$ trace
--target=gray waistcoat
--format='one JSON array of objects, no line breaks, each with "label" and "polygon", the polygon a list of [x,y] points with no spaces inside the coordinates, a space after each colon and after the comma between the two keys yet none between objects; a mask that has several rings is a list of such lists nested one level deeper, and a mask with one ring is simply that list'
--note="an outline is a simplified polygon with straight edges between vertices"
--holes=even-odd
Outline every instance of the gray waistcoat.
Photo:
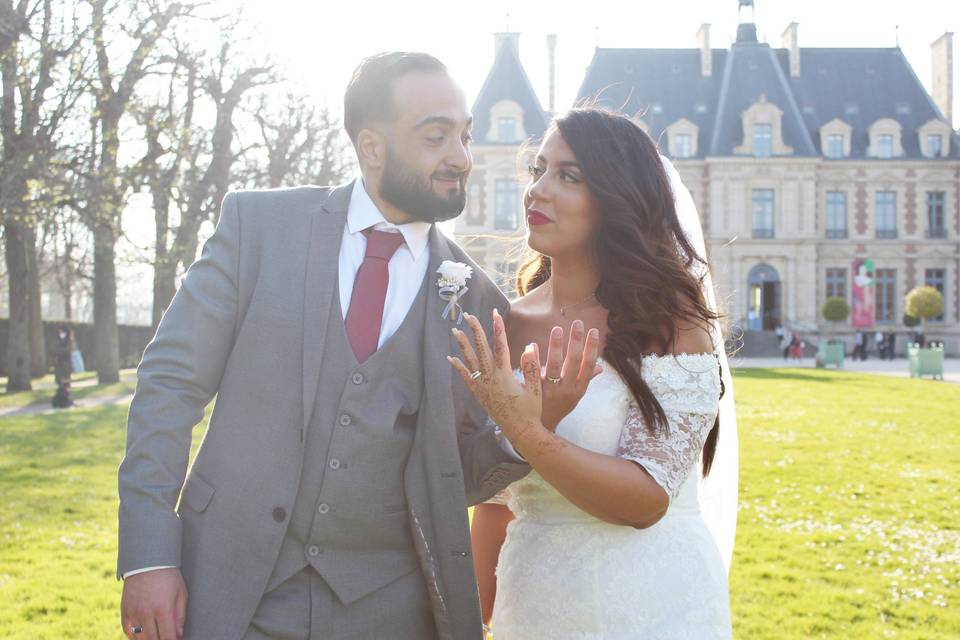
[{"label": "gray waistcoat", "polygon": [[411,535],[402,475],[412,447],[423,385],[423,338],[427,287],[423,285],[398,331],[364,363],[359,366],[348,341],[338,294],[333,296],[316,403],[306,440],[303,466],[298,493],[284,542],[267,586],[268,591],[310,564],[346,605],[419,567]]}]

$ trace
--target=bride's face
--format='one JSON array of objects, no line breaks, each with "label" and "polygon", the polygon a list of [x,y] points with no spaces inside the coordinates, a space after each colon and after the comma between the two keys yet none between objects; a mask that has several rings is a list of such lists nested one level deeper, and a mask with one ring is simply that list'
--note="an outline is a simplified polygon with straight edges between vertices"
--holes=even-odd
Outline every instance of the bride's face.
[{"label": "bride's face", "polygon": [[571,149],[556,128],[550,130],[540,147],[535,162],[530,168],[531,178],[524,195],[529,247],[546,256],[581,255],[590,250],[590,241],[599,223],[600,213],[597,205],[584,180],[582,172]]}]

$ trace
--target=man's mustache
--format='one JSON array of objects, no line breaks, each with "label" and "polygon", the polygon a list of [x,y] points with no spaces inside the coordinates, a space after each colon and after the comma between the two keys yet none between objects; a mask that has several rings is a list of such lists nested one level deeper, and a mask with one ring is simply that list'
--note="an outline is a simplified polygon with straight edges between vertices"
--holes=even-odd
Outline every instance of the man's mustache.
[{"label": "man's mustache", "polygon": [[461,182],[465,180],[467,176],[467,172],[435,172],[432,176],[433,179],[450,180],[457,180]]}]

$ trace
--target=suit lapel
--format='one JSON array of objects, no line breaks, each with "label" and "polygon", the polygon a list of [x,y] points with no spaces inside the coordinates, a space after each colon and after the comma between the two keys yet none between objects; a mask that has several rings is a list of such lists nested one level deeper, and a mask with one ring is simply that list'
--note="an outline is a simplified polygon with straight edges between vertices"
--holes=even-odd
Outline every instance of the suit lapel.
[{"label": "suit lapel", "polygon": [[428,298],[424,332],[424,360],[425,368],[424,377],[426,390],[431,396],[431,404],[435,409],[429,421],[448,429],[454,420],[454,408],[452,388],[452,368],[445,357],[454,353],[456,348],[451,331],[456,317],[454,313],[445,320],[442,316],[446,304],[438,294],[435,282],[438,277],[437,271],[442,261],[454,259],[446,240],[435,224],[430,231],[429,243],[430,249],[430,261],[427,274]]},{"label": "suit lapel", "polygon": [[353,186],[353,182],[335,189],[330,193],[320,210],[312,215],[311,220],[309,253],[304,292],[303,349],[303,414],[302,437],[309,424],[315,402],[327,327],[331,310],[332,296],[337,293],[339,250]]}]

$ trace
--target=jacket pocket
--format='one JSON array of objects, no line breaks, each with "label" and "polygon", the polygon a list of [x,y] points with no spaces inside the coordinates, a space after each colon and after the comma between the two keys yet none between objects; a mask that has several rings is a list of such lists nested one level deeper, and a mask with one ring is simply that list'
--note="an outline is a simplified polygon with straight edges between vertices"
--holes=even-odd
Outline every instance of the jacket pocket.
[{"label": "jacket pocket", "polygon": [[204,511],[209,504],[215,491],[214,487],[201,477],[195,473],[191,473],[186,483],[182,493],[182,501],[194,511],[199,513]]}]

